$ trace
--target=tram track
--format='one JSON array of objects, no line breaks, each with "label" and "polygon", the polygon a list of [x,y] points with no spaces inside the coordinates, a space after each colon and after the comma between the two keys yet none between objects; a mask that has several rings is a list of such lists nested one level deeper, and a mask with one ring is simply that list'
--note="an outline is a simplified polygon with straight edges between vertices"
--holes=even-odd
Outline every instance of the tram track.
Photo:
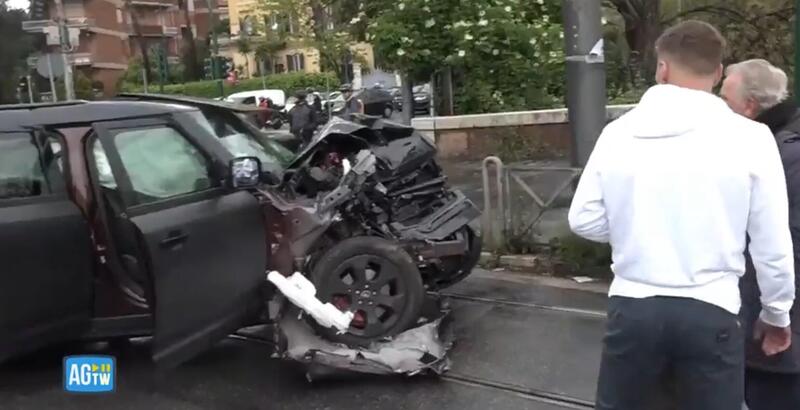
[{"label": "tram track", "polygon": [[476,387],[518,396],[533,401],[555,405],[567,409],[594,409],[595,404],[591,401],[555,392],[500,382],[483,378],[456,373],[452,371],[438,377],[445,381],[468,386]]},{"label": "tram track", "polygon": [[456,300],[486,304],[517,307],[527,308],[539,310],[546,310],[604,319],[606,318],[606,311],[575,308],[565,306],[561,306],[524,302],[515,301],[504,299],[499,299],[473,296],[456,293],[445,292],[440,294],[441,296]]},{"label": "tram track", "polygon": [[[519,385],[456,372],[450,371],[438,377],[445,382],[483,389],[499,393],[512,395],[532,401],[567,409],[594,409],[594,402],[582,398],[566,395],[558,392]],[[605,319],[606,312],[598,310],[583,309],[570,307],[517,301],[512,300],[473,296],[452,292],[443,292],[438,295],[443,297],[464,302],[500,306],[507,306],[526,309],[542,310],[559,312],[571,315],[601,319]],[[259,344],[263,346],[274,346],[272,341],[249,335],[238,333],[228,336],[232,339]]]}]

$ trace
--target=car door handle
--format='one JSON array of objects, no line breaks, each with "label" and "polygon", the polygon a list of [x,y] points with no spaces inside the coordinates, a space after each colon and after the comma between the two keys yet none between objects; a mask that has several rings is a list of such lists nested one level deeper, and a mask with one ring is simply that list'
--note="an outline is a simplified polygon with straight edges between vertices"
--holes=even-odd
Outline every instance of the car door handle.
[{"label": "car door handle", "polygon": [[181,231],[175,231],[169,233],[167,237],[160,242],[161,248],[172,248],[185,242],[188,238],[188,234]]}]

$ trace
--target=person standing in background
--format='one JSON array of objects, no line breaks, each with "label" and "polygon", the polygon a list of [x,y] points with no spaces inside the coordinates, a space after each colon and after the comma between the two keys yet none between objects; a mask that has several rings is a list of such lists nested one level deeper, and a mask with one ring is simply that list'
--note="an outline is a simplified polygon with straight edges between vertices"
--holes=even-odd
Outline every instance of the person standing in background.
[{"label": "person standing in background", "polygon": [[[734,112],[768,126],[774,135],[780,154],[786,178],[789,203],[789,225],[794,248],[795,286],[800,285],[798,274],[800,266],[800,113],[795,102],[788,99],[788,78],[785,72],[762,59],[753,59],[729,66],[726,71],[726,77],[721,90],[721,96]],[[800,343],[796,343],[800,335],[800,315],[795,305],[792,310],[792,333],[796,341],[790,350],[771,357],[765,355],[757,338],[749,338],[746,343],[745,399],[750,410],[800,410]],[[741,316],[747,336],[756,332],[760,293],[758,288],[755,269],[748,255],[745,275],[740,284],[743,302]]]}]

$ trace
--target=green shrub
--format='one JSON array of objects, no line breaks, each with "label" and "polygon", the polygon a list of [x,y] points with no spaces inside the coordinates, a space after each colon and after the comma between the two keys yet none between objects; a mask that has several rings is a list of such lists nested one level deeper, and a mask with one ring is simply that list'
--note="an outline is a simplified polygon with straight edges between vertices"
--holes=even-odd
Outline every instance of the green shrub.
[{"label": "green shrub", "polygon": [[600,243],[592,242],[575,235],[570,235],[553,241],[553,245],[560,260],[571,265],[575,269],[579,271],[593,270],[597,268],[607,269],[612,262],[611,255],[611,249],[609,245]]},{"label": "green shrub", "polygon": [[[282,89],[289,95],[294,91],[311,87],[321,90],[326,88],[337,89],[339,85],[339,81],[335,74],[329,73],[287,73],[264,76],[263,83],[261,78],[255,78],[242,80],[234,86],[225,80],[224,85],[224,94],[228,95],[239,92],[264,89],[265,84],[267,89]],[[164,85],[164,94],[176,94],[190,96],[210,98],[220,97],[217,82],[209,80],[176,84]],[[144,92],[143,87],[135,84],[125,83],[120,86],[120,92]],[[156,93],[159,89],[158,84],[152,84],[148,90]]]}]

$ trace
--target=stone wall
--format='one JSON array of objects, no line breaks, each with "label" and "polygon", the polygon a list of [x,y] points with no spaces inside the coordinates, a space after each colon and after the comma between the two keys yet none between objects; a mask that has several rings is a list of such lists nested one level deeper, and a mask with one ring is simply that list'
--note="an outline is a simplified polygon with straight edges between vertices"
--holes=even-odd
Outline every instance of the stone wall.
[{"label": "stone wall", "polygon": [[[476,160],[491,155],[499,155],[506,160],[533,160],[569,158],[571,150],[571,133],[566,109],[545,110],[445,117],[429,117],[415,118],[411,124],[436,142],[440,157],[445,159]],[[617,118],[633,107],[632,105],[608,106],[607,113],[609,121]]]}]

